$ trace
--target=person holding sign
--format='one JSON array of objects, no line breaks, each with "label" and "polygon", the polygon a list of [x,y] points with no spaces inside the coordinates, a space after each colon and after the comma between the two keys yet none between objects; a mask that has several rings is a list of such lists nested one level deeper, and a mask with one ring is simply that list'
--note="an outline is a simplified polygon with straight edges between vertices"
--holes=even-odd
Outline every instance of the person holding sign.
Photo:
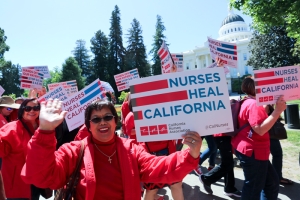
[{"label": "person holding sign", "polygon": [[245,179],[242,191],[241,199],[245,200],[247,199],[251,200],[256,199],[277,199],[279,187],[279,178],[274,168],[269,160],[270,150],[270,141],[268,132],[280,116],[280,115],[286,108],[286,103],[283,96],[279,97],[276,103],[276,107],[270,116],[267,115],[263,106],[257,106],[256,101],[255,84],[252,78],[248,77],[243,80],[241,87],[242,91],[247,94],[247,99],[249,100],[243,102],[240,109],[238,120],[240,127],[248,123],[249,123],[249,126],[241,130],[237,135],[232,138],[232,145],[235,150],[235,153],[240,162],[244,172]]},{"label": "person holding sign", "polygon": [[[157,157],[148,153],[141,147],[131,141],[133,140],[117,137],[115,133],[118,117],[116,110],[111,102],[104,100],[98,100],[88,105],[85,111],[85,125],[91,134],[82,140],[85,145],[82,164],[80,166],[80,175],[76,190],[75,199],[106,199],[121,200],[125,199],[136,200],[140,200],[140,182],[177,182],[182,180],[197,164],[199,160],[199,154],[202,142],[201,138],[198,133],[192,131],[188,132],[183,135],[183,143],[190,147],[185,150],[180,152],[176,152],[168,156]],[[55,137],[55,127],[61,123],[66,115],[67,111],[62,111],[62,103],[56,99],[41,103],[40,121],[39,128],[35,133],[28,145],[26,164],[24,166],[21,175],[24,181],[28,184],[33,184],[39,187],[48,187],[53,189],[57,189],[64,186],[73,172],[78,159],[81,145],[81,141],[76,141],[65,144],[55,151],[56,138]]]}]

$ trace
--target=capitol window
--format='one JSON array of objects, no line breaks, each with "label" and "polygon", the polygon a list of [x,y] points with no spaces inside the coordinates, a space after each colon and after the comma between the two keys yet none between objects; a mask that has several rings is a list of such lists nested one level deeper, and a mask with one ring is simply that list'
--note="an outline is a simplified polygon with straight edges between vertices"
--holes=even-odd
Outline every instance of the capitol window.
[{"label": "capitol window", "polygon": [[233,29],[231,29],[231,32],[233,32]]},{"label": "capitol window", "polygon": [[238,31],[236,29],[235,27],[235,31]]},{"label": "capitol window", "polygon": [[240,31],[240,27],[238,27],[238,31]]}]

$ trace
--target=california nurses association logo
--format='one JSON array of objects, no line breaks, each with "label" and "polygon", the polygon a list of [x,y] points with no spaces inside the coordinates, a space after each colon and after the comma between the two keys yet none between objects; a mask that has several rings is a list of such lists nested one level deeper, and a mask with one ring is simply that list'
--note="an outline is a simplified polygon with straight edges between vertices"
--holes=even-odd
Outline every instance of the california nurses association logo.
[{"label": "california nurses association logo", "polygon": [[274,97],[272,96],[262,96],[264,97],[259,97],[259,102],[264,102],[273,101],[274,99]]},{"label": "california nurses association logo", "polygon": [[168,129],[167,124],[163,124],[159,125],[155,125],[147,126],[140,127],[141,136],[155,135],[162,134],[168,134]]}]

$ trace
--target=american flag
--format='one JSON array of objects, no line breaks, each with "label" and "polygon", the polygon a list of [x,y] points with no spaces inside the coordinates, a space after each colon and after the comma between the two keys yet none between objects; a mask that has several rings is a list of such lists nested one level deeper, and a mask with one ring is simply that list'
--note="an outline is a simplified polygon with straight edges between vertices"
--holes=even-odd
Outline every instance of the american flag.
[{"label": "american flag", "polygon": [[158,54],[161,60],[162,74],[166,73],[170,73],[172,68],[174,64],[173,60],[172,59],[171,55],[166,44],[165,45],[165,41],[163,41],[163,42],[159,50],[158,49]]}]

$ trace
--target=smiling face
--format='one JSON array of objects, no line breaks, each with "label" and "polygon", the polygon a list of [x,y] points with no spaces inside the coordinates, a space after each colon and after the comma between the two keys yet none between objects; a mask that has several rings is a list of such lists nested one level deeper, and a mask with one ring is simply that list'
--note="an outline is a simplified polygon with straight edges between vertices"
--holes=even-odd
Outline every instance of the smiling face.
[{"label": "smiling face", "polygon": [[[111,140],[114,136],[114,134],[116,127],[116,123],[113,117],[110,121],[105,121],[102,119],[101,122],[97,123],[89,122],[90,124],[90,130],[94,138],[102,142],[107,142]],[[93,110],[91,114],[90,120],[98,117],[102,118],[104,117],[109,115],[109,116],[113,115],[109,108],[105,107],[100,110]]]},{"label": "smiling face", "polygon": [[[40,111],[35,111],[32,109],[28,112],[27,113],[24,109],[24,112],[22,116],[23,119],[27,121],[35,121],[39,116]],[[31,101],[27,103],[26,106],[28,106],[32,107],[37,106],[39,105],[37,101]]]}]

